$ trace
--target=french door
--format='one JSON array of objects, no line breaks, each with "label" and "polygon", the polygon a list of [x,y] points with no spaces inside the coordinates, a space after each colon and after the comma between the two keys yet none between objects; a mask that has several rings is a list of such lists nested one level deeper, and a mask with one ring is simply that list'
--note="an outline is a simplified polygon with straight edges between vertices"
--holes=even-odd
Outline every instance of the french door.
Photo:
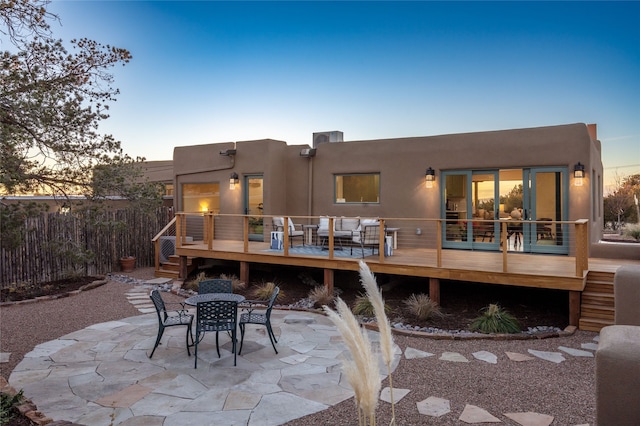
[{"label": "french door", "polygon": [[530,252],[568,254],[568,225],[552,221],[567,221],[567,202],[568,174],[566,168],[532,168],[524,170],[524,192],[523,196],[524,212],[524,218],[528,221],[538,221],[534,223],[524,222],[524,251]]}]

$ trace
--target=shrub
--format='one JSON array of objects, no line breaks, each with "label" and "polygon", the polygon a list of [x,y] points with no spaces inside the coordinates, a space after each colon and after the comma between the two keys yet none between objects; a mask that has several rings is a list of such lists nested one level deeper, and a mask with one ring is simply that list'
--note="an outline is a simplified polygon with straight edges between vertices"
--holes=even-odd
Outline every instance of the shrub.
[{"label": "shrub", "polygon": [[317,285],[310,291],[308,295],[309,299],[314,302],[314,307],[320,307],[325,305],[329,305],[333,302],[335,298],[334,294],[330,293],[327,286],[321,285]]},{"label": "shrub", "polygon": [[423,321],[433,317],[442,317],[443,315],[437,303],[431,300],[428,295],[422,293],[420,294],[413,294],[403,302],[406,307],[409,314],[419,320]]},{"label": "shrub", "polygon": [[17,415],[18,411],[15,407],[23,402],[23,390],[20,390],[17,394],[11,395],[7,393],[0,393],[0,420],[2,425],[6,424]]},{"label": "shrub", "polygon": [[228,276],[224,274],[220,274],[220,279],[224,279],[231,280],[232,282],[232,288],[234,293],[245,289],[247,285],[244,281],[241,281],[238,277],[234,275],[230,275]]},{"label": "shrub", "polygon": [[[367,317],[371,317],[375,316],[374,308],[370,300],[366,294],[360,293],[356,298],[353,308],[353,312],[355,315],[359,315]],[[384,308],[386,314],[390,313],[391,309],[388,304],[385,303]]]},{"label": "shrub", "polygon": [[[263,282],[263,283],[256,285],[252,292],[253,299],[261,300],[269,300],[277,285],[273,282]],[[281,290],[276,300],[277,301],[282,300],[285,296],[284,292]]]},{"label": "shrub", "polygon": [[624,234],[635,239],[636,241],[640,241],[640,225],[627,225],[624,231]]},{"label": "shrub", "polygon": [[470,326],[470,331],[479,331],[486,334],[495,333],[518,333],[522,330],[517,319],[497,304],[491,304],[487,307],[483,308],[482,314],[473,321]]}]

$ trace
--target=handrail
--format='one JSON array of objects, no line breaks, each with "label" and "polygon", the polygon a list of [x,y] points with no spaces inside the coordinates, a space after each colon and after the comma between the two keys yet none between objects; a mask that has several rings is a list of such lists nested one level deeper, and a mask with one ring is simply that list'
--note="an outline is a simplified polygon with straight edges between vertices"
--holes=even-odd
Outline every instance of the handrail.
[{"label": "handrail", "polygon": [[177,219],[175,215],[170,222],[159,232],[156,235],[152,240],[152,242],[156,242],[176,221]]},{"label": "handrail", "polygon": [[[409,224],[398,233],[402,238],[400,249],[410,249],[412,244],[419,248],[434,249],[432,264],[439,268],[443,266],[444,246],[449,240],[449,236],[445,237],[447,226],[454,222],[462,224],[465,230],[463,235],[471,235],[465,224],[499,224],[494,231],[499,232],[498,251],[502,258],[501,272],[509,272],[509,261],[515,253],[509,247],[509,238],[510,227],[519,224],[532,226],[531,232],[535,233],[537,224],[543,224],[559,231],[554,233],[554,239],[559,235],[564,239],[564,247],[569,247],[570,256],[575,256],[575,277],[583,277],[588,267],[588,219],[582,219],[570,221],[461,218],[457,219],[447,218],[430,219],[420,218],[378,218],[381,227],[402,227],[403,222]],[[171,225],[176,224],[176,248],[182,248],[186,235],[191,236],[192,229],[187,230],[187,217],[201,217],[203,222],[197,222],[197,226],[202,226],[203,242],[208,250],[216,250],[215,239],[242,242],[241,249],[243,253],[249,253],[255,240],[248,238],[256,232],[249,220],[255,215],[208,213],[194,213],[178,212],[169,224],[154,238],[154,243]],[[317,224],[321,216],[261,215],[262,223],[258,232],[268,237],[271,225],[270,220],[274,217],[283,217],[286,224],[290,218],[296,223]],[[334,223],[342,217],[329,215],[329,236],[325,253],[328,258],[333,261],[336,248],[334,242]],[[286,225],[283,230],[283,249],[280,254],[286,257],[300,256],[290,250],[290,230]],[[420,237],[422,230],[417,228],[416,236],[406,231],[415,226],[424,227],[428,230],[428,235]],[[380,263],[391,262],[389,258],[385,259],[384,251],[380,249],[379,254],[374,260]],[[379,247],[384,247],[386,232],[380,232]],[[474,229],[472,238],[479,238]],[[216,236],[214,232],[214,223],[216,232],[221,235]],[[447,249],[456,249],[447,245]],[[307,239],[306,232],[303,238]]]}]

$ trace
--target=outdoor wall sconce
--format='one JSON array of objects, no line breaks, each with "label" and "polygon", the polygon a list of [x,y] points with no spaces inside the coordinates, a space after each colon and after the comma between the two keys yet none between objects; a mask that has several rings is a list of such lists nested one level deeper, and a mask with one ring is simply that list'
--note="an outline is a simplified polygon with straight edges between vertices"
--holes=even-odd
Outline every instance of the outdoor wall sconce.
[{"label": "outdoor wall sconce", "polygon": [[302,149],[300,153],[300,156],[309,158],[310,157],[314,157],[316,154],[316,149],[314,148],[310,149],[308,148],[306,149]]},{"label": "outdoor wall sconce", "polygon": [[431,188],[433,187],[433,183],[435,180],[435,170],[430,167],[426,170],[425,176],[425,180],[426,188]]},{"label": "outdoor wall sconce", "polygon": [[228,149],[226,150],[221,151],[218,153],[222,156],[232,156],[236,155],[236,149]]},{"label": "outdoor wall sconce", "polygon": [[583,184],[583,180],[584,176],[585,166],[579,162],[574,166],[574,185],[577,186],[582,186]]},{"label": "outdoor wall sconce", "polygon": [[229,188],[230,190],[234,190],[236,186],[239,182],[239,177],[237,173],[233,172],[232,172],[230,176],[229,183]]}]

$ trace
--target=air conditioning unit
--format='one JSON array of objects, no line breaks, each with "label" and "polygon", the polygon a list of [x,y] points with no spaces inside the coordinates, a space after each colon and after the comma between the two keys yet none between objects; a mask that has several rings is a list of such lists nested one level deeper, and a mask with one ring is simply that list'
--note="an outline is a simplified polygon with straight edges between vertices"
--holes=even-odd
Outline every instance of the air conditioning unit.
[{"label": "air conditioning unit", "polygon": [[330,131],[328,132],[321,132],[313,133],[313,146],[314,148],[321,144],[325,143],[342,142],[344,141],[343,136],[343,131]]},{"label": "air conditioning unit", "polygon": [[[176,236],[161,236],[159,242],[160,240],[160,249],[159,258],[161,263],[168,262],[170,256],[175,255],[176,241]],[[186,242],[193,242],[193,237],[184,237]]]}]

